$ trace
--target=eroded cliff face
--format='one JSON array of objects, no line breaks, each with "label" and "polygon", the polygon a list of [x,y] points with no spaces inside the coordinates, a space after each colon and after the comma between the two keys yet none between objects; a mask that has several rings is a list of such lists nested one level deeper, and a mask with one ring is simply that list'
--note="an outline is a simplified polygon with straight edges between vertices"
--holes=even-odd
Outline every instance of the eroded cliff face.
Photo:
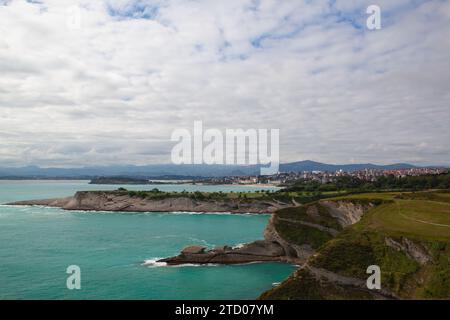
[{"label": "eroded cliff face", "polygon": [[59,207],[61,208],[65,206],[68,202],[72,200],[73,197],[69,197],[65,198],[51,199],[33,200],[19,201],[12,203],[7,203],[7,205],[29,205],[40,206],[55,207]]},{"label": "eroded cliff face", "polygon": [[[352,259],[355,259],[346,267],[351,268],[361,262],[371,261],[371,249],[363,242],[368,240],[362,235],[363,243],[360,245],[352,242],[343,236],[346,241],[342,246],[342,229],[358,222],[371,209],[383,202],[377,201],[361,201],[355,199],[347,200],[324,200],[301,207],[281,210],[274,215],[266,230],[268,238],[282,244],[291,255],[298,255],[304,252],[305,245],[299,245],[300,240],[307,242],[313,237],[320,239],[320,231],[326,232],[334,238],[324,241],[319,247],[316,245],[304,254],[300,268],[279,286],[264,293],[260,298],[265,299],[397,299],[397,295],[386,289],[375,291],[367,289],[365,278],[353,273],[346,274],[339,269]],[[386,244],[396,250],[404,252],[413,259],[422,264],[428,263],[431,259],[424,248],[405,238],[400,241],[386,238]],[[308,231],[308,236],[304,237],[301,233],[295,233],[302,226],[302,231]],[[344,262],[336,265],[334,259]],[[318,259],[328,254],[326,259]],[[309,230],[303,228],[308,225]],[[367,254],[370,259],[365,259]],[[277,219],[277,213],[281,216]],[[278,226],[280,222],[285,224]],[[330,226],[334,231],[330,232]],[[321,223],[321,227],[316,225]],[[287,236],[290,240],[286,241]]]},{"label": "eroded cliff face", "polygon": [[201,246],[191,246],[184,248],[178,256],[163,259],[156,261],[159,263],[163,262],[169,265],[192,264],[238,264],[254,262],[261,262],[284,261],[285,253],[283,248],[277,243],[263,240],[259,240],[245,245],[241,247],[234,248],[226,246],[217,247],[211,250]]},{"label": "eroded cliff face", "polygon": [[320,203],[324,206],[328,208],[330,215],[337,219],[341,226],[344,227],[357,223],[361,218],[365,212],[375,206],[370,203],[365,204],[352,202],[353,201],[333,201],[321,200]]},{"label": "eroded cliff face", "polygon": [[395,249],[395,250],[404,252],[408,257],[414,260],[420,264],[420,265],[424,265],[433,260],[433,259],[427,248],[419,243],[415,243],[415,242],[405,237],[401,237],[398,239],[394,239],[390,237],[385,237],[385,241],[386,245],[390,247]]}]

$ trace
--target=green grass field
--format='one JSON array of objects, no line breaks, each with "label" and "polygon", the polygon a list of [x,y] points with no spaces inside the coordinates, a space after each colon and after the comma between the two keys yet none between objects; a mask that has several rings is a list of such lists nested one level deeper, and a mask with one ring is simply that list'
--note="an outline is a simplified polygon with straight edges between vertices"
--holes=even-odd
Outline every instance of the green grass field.
[{"label": "green grass field", "polygon": [[387,204],[373,210],[364,220],[366,226],[373,230],[384,231],[393,236],[405,236],[414,238],[418,238],[422,240],[434,240],[450,242],[450,204],[431,201],[415,200],[397,200],[391,204]]},{"label": "green grass field", "polygon": [[341,200],[360,199],[377,199],[384,200],[389,201],[387,200],[392,200],[401,193],[397,192],[378,192],[376,193],[364,193],[348,195],[334,197],[329,199],[330,200]]},{"label": "green grass field", "polygon": [[370,201],[376,199],[389,201],[369,211],[355,228],[362,229],[374,230],[394,236],[407,236],[413,238],[424,240],[432,240],[450,242],[450,193],[434,192],[419,192],[415,193],[409,192],[389,192],[387,193],[370,193],[331,198],[331,200],[365,200]]}]

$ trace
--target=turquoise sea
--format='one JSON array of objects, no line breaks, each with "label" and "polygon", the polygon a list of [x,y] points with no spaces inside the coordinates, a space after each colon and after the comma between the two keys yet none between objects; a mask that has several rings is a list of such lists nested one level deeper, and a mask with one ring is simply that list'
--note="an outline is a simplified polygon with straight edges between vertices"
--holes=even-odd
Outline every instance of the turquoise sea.
[{"label": "turquoise sea", "polygon": [[[36,207],[17,207],[0,205],[0,299],[252,299],[271,287],[273,283],[282,281],[294,270],[294,266],[278,263],[251,264],[232,266],[188,266],[168,267],[142,264],[163,257],[175,255],[185,246],[195,244],[211,247],[225,244],[234,245],[260,239],[269,216],[265,215],[195,214],[185,213],[121,213],[64,211],[56,208]],[[0,204],[20,200],[39,199],[69,196],[80,190],[116,189],[121,186],[90,186],[87,181],[0,181]],[[255,187],[235,186],[153,185],[139,186],[124,186],[129,189],[137,190],[157,188],[166,191],[240,191],[255,190]],[[78,265],[81,270],[81,290],[70,290],[66,288],[66,268],[70,265]]]}]

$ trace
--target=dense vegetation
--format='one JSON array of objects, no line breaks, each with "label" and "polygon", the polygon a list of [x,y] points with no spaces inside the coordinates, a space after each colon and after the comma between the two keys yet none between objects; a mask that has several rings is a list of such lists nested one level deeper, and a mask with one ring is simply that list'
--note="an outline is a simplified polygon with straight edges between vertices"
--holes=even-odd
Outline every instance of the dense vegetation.
[{"label": "dense vegetation", "polygon": [[341,230],[342,228],[335,218],[330,215],[327,208],[322,205],[318,202],[313,202],[303,206],[281,209],[276,212],[275,218],[279,220],[283,219],[297,221],[303,221],[320,225],[325,227],[332,228],[336,230]]},{"label": "dense vegetation", "polygon": [[273,289],[262,294],[259,299],[282,300],[330,300],[345,299],[366,300],[373,299],[372,295],[368,292],[357,288],[347,287],[342,287],[323,280],[319,281],[305,269],[300,269],[285,281],[280,289]]},{"label": "dense vegetation", "polygon": [[173,197],[185,197],[200,201],[216,201],[232,199],[249,202],[255,200],[279,201],[285,203],[292,203],[293,200],[299,204],[305,204],[325,198],[344,194],[345,193],[332,192],[328,193],[314,192],[294,192],[274,191],[269,190],[265,191],[243,192],[202,192],[199,191],[191,192],[184,191],[180,192],[165,192],[155,188],[151,190],[143,191],[130,191],[124,188],[119,188],[118,190],[110,192],[125,193],[132,197],[148,198],[155,199],[161,199]]},{"label": "dense vegetation", "polygon": [[375,181],[366,181],[355,177],[345,176],[336,178],[336,181],[323,184],[317,181],[301,180],[295,183],[291,186],[287,187],[286,191],[297,192],[305,191],[310,192],[344,191],[359,192],[363,192],[387,190],[408,190],[412,191],[432,189],[450,189],[450,174],[442,174],[440,175],[406,176],[407,177],[395,177],[394,175],[382,176]]},{"label": "dense vegetation", "polygon": [[294,223],[282,221],[277,221],[275,226],[278,233],[286,240],[291,243],[298,245],[307,244],[311,246],[312,248],[317,249],[332,238],[330,234],[324,231],[299,223]]}]

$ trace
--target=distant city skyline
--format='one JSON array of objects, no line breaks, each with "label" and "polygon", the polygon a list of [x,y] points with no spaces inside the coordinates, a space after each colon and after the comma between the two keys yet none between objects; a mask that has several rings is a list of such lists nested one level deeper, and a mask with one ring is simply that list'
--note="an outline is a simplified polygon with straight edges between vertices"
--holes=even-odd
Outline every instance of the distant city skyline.
[{"label": "distant city skyline", "polygon": [[[318,1],[234,0],[226,1],[130,0],[72,1],[50,0],[35,1],[0,0],[0,167],[35,165],[43,167],[72,167],[127,164],[138,165],[170,163],[171,133],[178,128],[192,128],[194,121],[201,120],[207,128],[280,129],[280,163],[308,160],[337,164],[360,163],[390,164],[399,162],[417,165],[450,165],[450,89],[450,41],[450,1],[381,0],[377,1]],[[366,8],[373,3],[381,7],[381,30],[368,30]]]}]

